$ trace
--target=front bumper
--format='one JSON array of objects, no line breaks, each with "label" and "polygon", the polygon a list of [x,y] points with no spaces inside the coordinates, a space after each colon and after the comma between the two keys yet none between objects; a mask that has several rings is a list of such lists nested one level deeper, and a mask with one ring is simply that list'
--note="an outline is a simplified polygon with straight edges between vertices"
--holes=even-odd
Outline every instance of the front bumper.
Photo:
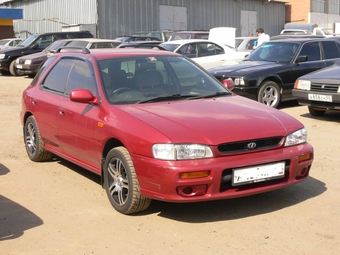
[{"label": "front bumper", "polygon": [[258,89],[255,87],[237,86],[235,86],[232,91],[234,93],[241,96],[257,101],[258,99]]},{"label": "front bumper", "polygon": [[[293,96],[297,99],[299,104],[301,105],[310,106],[316,108],[330,110],[340,110],[340,94],[336,93],[330,93],[318,92],[302,90],[294,89],[292,91]],[[308,94],[316,94],[324,96],[331,96],[332,98],[332,102],[318,101],[313,101],[308,98]]]},{"label": "front bumper", "polygon": [[0,70],[3,71],[7,71],[8,73],[9,69],[9,63],[7,59],[0,59]]},{"label": "front bumper", "polygon": [[[308,177],[313,159],[313,147],[306,143],[300,145],[248,154],[231,155],[209,159],[178,161],[162,161],[131,154],[134,165],[138,178],[141,193],[145,196],[153,199],[171,202],[189,202],[215,200],[246,196],[278,189],[301,182]],[[286,165],[284,178],[277,179],[238,186],[232,186],[231,181],[233,169],[242,167],[255,166],[284,161]],[[210,175],[207,177],[192,179],[180,179],[180,172],[209,171]],[[311,154],[311,158],[307,160],[299,162],[299,156],[307,154]],[[191,188],[192,194],[182,194],[186,187]],[[198,191],[196,194],[195,189]]]},{"label": "front bumper", "polygon": [[21,70],[26,74],[36,74],[38,72],[40,65],[41,64],[29,64],[31,65],[16,63],[14,65],[17,69]]}]

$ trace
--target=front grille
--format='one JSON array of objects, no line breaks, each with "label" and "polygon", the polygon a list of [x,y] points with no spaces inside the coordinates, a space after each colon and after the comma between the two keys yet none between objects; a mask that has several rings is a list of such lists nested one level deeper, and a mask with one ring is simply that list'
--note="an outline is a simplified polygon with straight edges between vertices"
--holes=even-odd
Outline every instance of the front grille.
[{"label": "front grille", "polygon": [[319,83],[313,82],[311,85],[311,89],[309,90],[316,92],[337,93],[337,92],[339,88],[339,84],[329,84]]},{"label": "front grille", "polygon": [[[238,142],[228,143],[218,145],[217,149],[218,148],[219,152],[224,154],[227,153],[238,153],[243,152],[260,150],[274,148],[280,146],[283,140],[283,137],[272,137],[270,138],[260,139],[254,140],[250,140]],[[255,142],[256,146],[255,148],[250,148],[252,147],[248,145],[250,144],[254,144]]]}]

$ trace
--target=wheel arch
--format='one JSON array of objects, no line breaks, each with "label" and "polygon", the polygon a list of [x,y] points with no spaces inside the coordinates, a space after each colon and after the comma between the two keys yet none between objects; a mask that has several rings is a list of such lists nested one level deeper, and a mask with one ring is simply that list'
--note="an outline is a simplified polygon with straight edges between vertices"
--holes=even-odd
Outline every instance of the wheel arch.
[{"label": "wheel arch", "polygon": [[273,76],[269,76],[262,80],[262,82],[261,82],[259,87],[258,88],[258,94],[261,88],[264,83],[270,81],[274,82],[279,86],[281,95],[282,95],[282,91],[283,87],[282,80],[278,77],[274,75]]},{"label": "wheel arch", "polygon": [[28,118],[31,116],[32,116],[34,115],[30,112],[26,112],[23,116],[22,122],[23,130],[23,134],[24,132],[24,127]]}]

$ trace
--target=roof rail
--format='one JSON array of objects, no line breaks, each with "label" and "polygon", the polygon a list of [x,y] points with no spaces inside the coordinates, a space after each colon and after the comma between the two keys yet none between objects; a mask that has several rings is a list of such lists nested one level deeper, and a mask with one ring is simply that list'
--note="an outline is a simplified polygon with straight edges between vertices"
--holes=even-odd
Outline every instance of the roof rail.
[{"label": "roof rail", "polygon": [[89,49],[88,49],[84,47],[60,47],[62,48],[58,48],[55,52],[55,53],[64,52],[82,52],[84,54],[90,54],[90,53]]}]

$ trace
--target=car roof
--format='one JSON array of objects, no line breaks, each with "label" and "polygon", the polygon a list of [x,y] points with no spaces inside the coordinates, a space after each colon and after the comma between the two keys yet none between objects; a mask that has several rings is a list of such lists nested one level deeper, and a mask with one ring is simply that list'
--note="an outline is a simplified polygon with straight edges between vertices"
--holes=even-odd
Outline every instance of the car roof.
[{"label": "car roof", "polygon": [[121,41],[112,39],[108,39],[94,38],[72,38],[72,41],[83,41],[92,43],[95,42],[117,42],[121,43]]},{"label": "car roof", "polygon": [[[139,57],[137,56],[146,57],[169,56],[178,56],[182,57],[182,55],[172,52],[168,51],[148,49],[134,48],[123,48],[125,49],[117,48],[108,48],[104,49],[92,49],[88,50],[89,53],[94,56],[98,59],[117,58],[132,57]],[[70,51],[56,53],[59,54],[67,55],[82,54],[86,54],[84,53],[80,53],[79,51],[75,51],[69,50]]]},{"label": "car roof", "polygon": [[[161,44],[179,44],[192,43],[196,42],[215,43],[217,43],[209,40],[203,39],[182,39],[184,40],[180,40],[168,41]],[[217,44],[219,44],[218,42]]]},{"label": "car roof", "polygon": [[176,34],[174,33],[178,34],[185,33],[185,34],[192,33],[190,34],[195,34],[200,33],[209,34],[209,31],[198,30],[196,31],[177,31],[173,33]]}]

